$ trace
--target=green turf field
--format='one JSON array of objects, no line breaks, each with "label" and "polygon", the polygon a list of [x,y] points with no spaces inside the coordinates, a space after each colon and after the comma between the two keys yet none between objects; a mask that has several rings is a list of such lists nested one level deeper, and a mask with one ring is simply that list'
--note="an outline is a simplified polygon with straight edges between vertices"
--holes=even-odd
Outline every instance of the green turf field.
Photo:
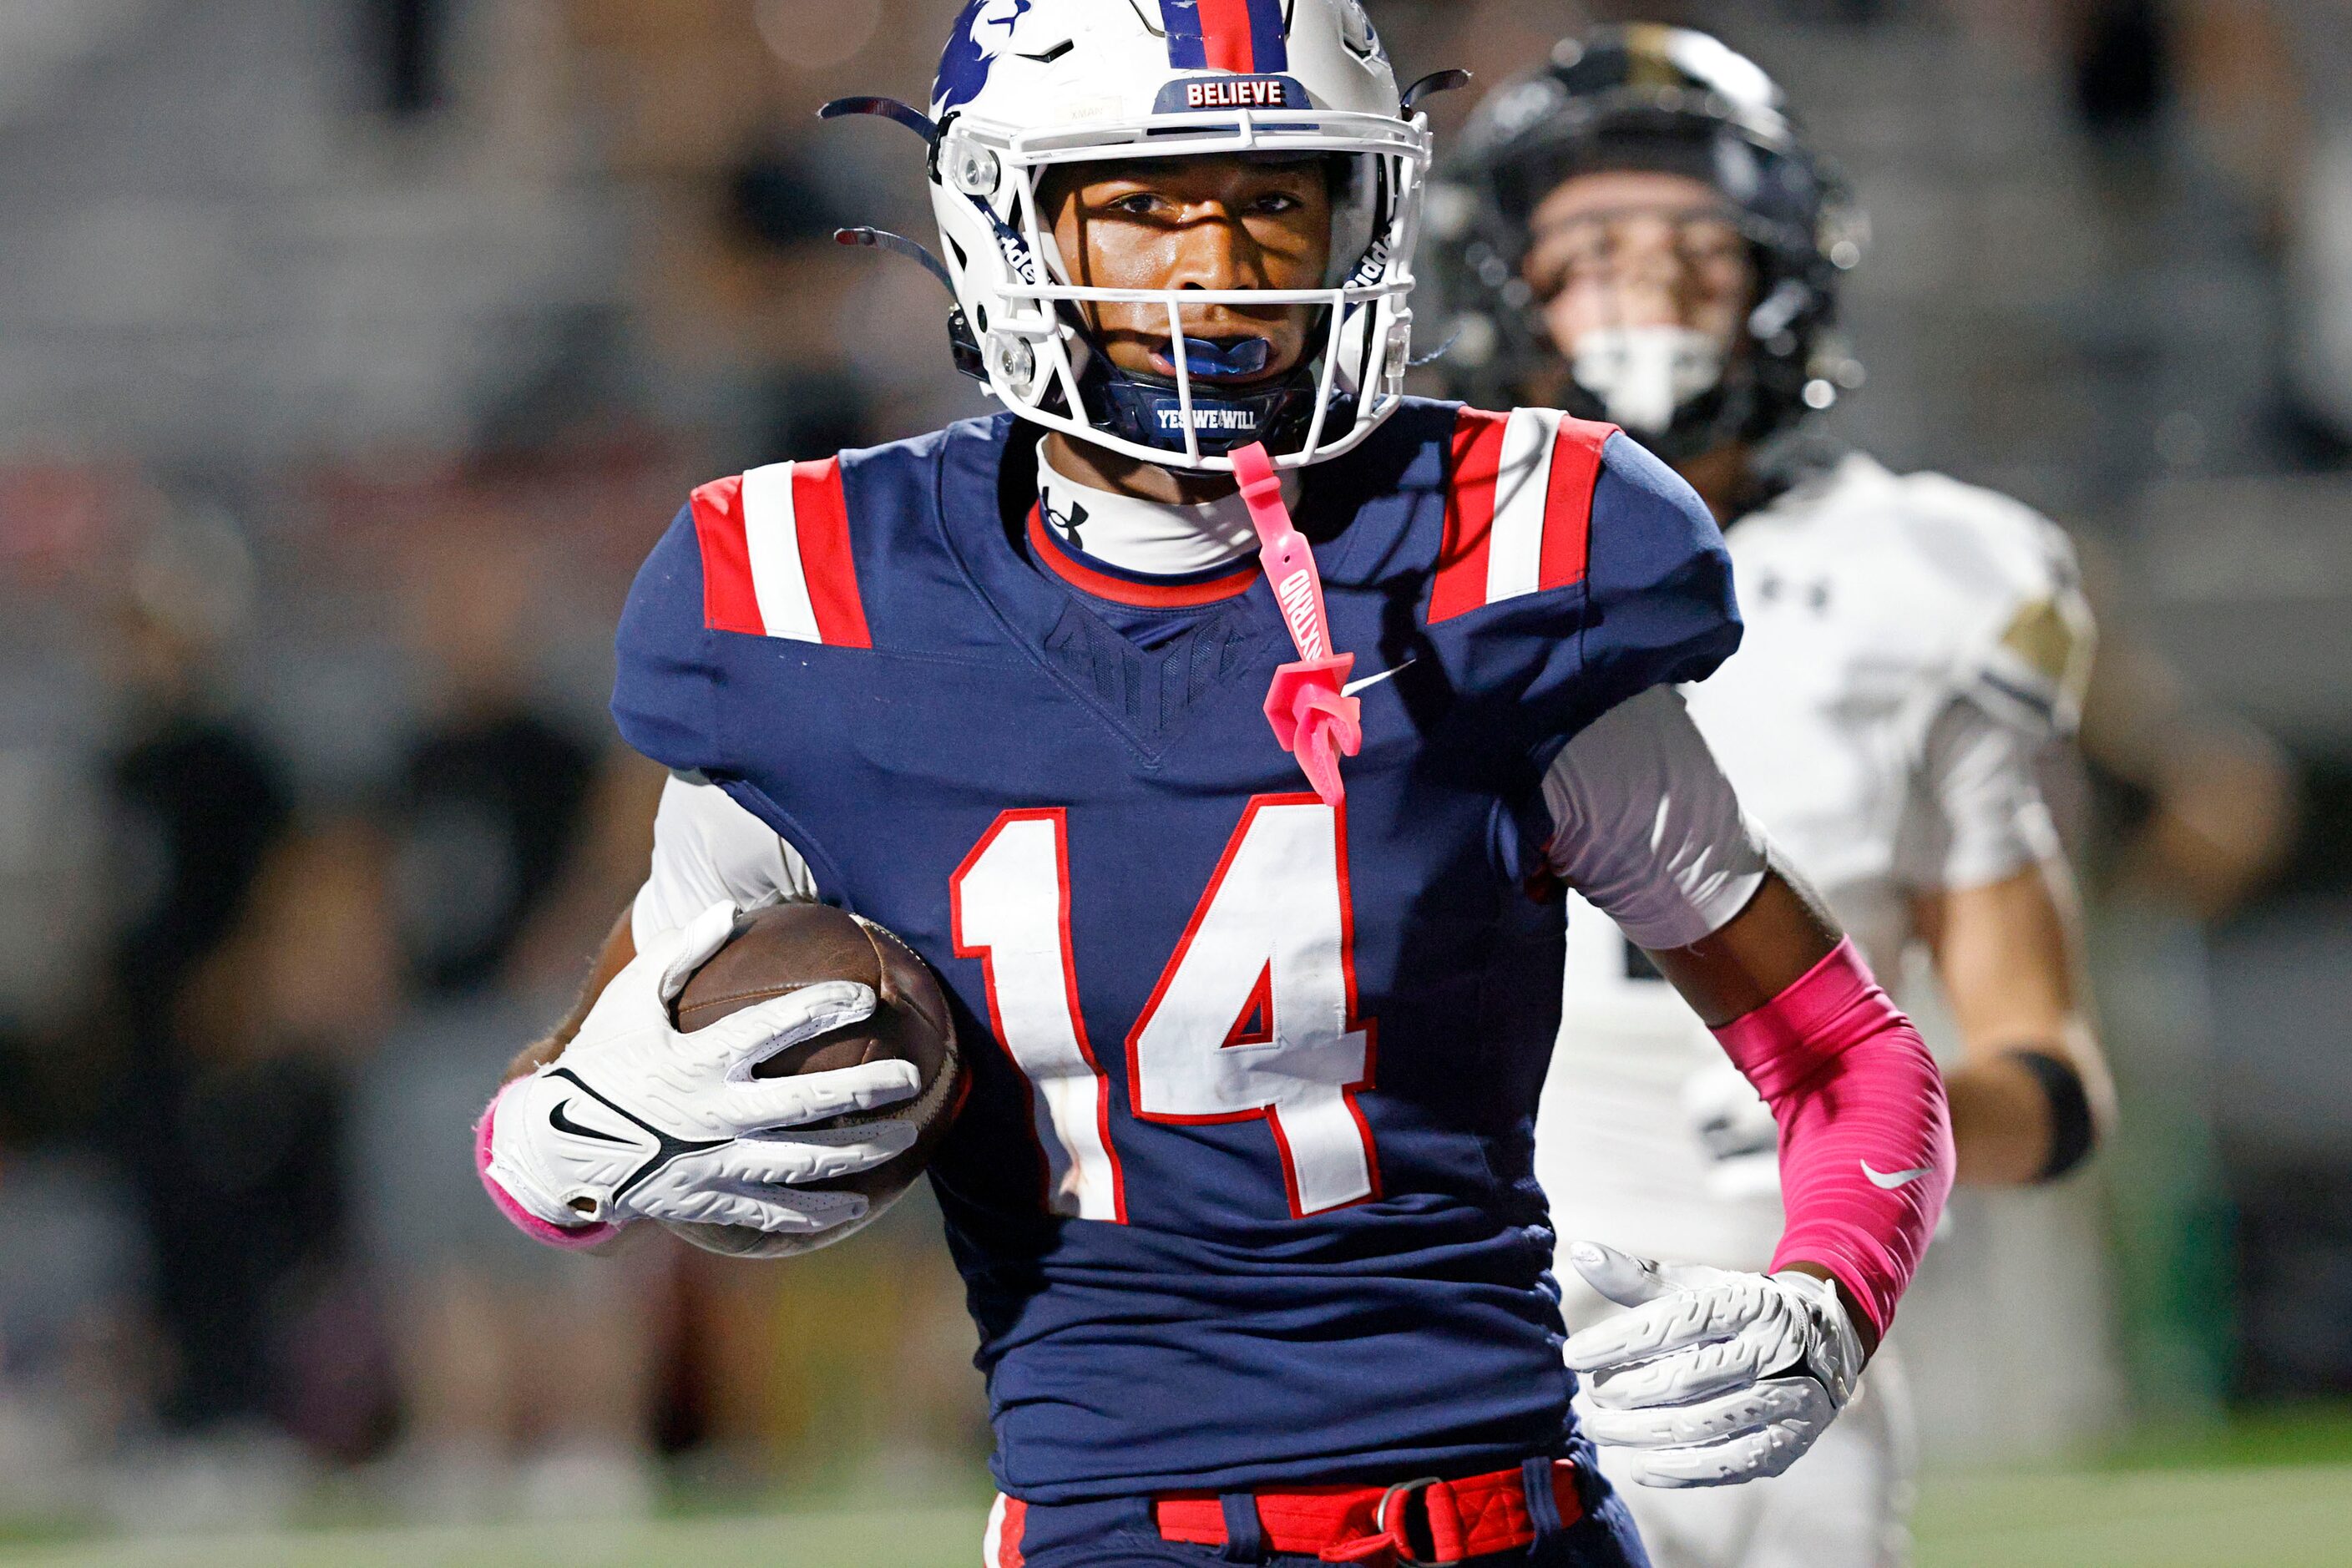
[{"label": "green turf field", "polygon": [[[2330,1410],[2241,1421],[2195,1443],[2138,1443],[2096,1467],[1930,1479],[1916,1520],[1919,1568],[2341,1568],[2352,1563],[2352,1415]],[[809,1506],[761,1514],[674,1519],[637,1524],[539,1525],[447,1530],[315,1530],[271,1536],[0,1545],[2,1568],[977,1568],[982,1511],[976,1500],[944,1506]]]},{"label": "green turf field", "polygon": [[2342,1568],[2352,1562],[2352,1467],[2193,1469],[1990,1477],[1931,1487],[1924,1495],[1916,1526],[1919,1568]]}]

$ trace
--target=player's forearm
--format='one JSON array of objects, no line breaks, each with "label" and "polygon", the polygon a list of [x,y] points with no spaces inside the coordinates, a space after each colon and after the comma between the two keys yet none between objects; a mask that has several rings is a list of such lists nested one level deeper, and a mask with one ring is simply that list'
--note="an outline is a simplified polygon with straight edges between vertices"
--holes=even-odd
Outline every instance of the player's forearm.
[{"label": "player's forearm", "polygon": [[563,1020],[546,1036],[526,1047],[510,1062],[501,1080],[508,1083],[526,1076],[556,1058],[576,1035],[599,994],[635,955],[630,910],[623,908],[583,983],[580,993]]},{"label": "player's forearm", "polygon": [[2053,1117],[2039,1080],[2018,1060],[2000,1058],[1958,1067],[1946,1075],[1957,1152],[1958,1182],[1973,1185],[2011,1185],[2031,1183],[2047,1164],[2051,1150]]},{"label": "player's forearm", "polygon": [[1745,909],[1709,937],[1682,949],[1651,951],[1652,959],[1707,1025],[1771,1110],[1780,1132],[1781,1186],[1788,1221],[1775,1265],[1833,1281],[1867,1351],[1874,1349],[1925,1249],[1952,1180],[1951,1132],[1944,1089],[1935,1064],[1911,1024],[1894,1007],[1817,896],[1797,876],[1775,867]]},{"label": "player's forearm", "polygon": [[2055,1180],[2078,1167],[2098,1145],[2113,1113],[2102,1092],[2105,1071],[2084,1026],[2077,1024],[2055,1032],[2046,1043],[2020,1044],[1978,1053],[1946,1074],[1958,1160],[1958,1181],[1972,1186],[2013,1186]]},{"label": "player's forearm", "polygon": [[1963,1059],[1946,1073],[1962,1182],[1977,1185],[2018,1185],[2055,1179],[2086,1160],[2113,1117],[2112,1094],[2097,1038],[2079,1009],[2081,987],[2071,883],[2062,864],[2029,867],[1999,882],[1935,896],[1923,910],[1922,929],[1932,947],[1960,1036]]},{"label": "player's forearm", "polygon": [[1952,1180],[1954,1159],[1945,1086],[1917,1033],[1874,982],[1850,942],[1841,942],[1834,952],[1765,1005],[1714,1032],[1771,1109],[1780,1130],[1780,1169],[1787,1222],[1773,1265],[1833,1279],[1867,1349],[1883,1334],[1926,1249]]}]

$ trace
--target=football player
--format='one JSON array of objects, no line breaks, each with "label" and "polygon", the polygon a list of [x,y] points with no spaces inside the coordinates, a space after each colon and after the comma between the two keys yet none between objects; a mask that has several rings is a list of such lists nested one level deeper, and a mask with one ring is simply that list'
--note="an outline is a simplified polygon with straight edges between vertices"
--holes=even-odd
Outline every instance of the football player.
[{"label": "football player", "polygon": [[[1804,868],[1878,972],[1894,972],[1915,943],[1931,955],[1961,1047],[1947,1079],[1961,1181],[2000,1185],[2054,1181],[2090,1153],[2111,1092],[2076,987],[2072,889],[2036,780],[2037,758],[2073,725],[2091,646],[2068,542],[2020,503],[1933,474],[1895,475],[1857,451],[1768,462],[1779,438],[1854,378],[1832,333],[1837,278],[1858,258],[1862,230],[1835,174],[1801,140],[1767,75],[1710,36],[1661,26],[1627,26],[1565,40],[1541,70],[1499,87],[1478,109],[1434,200],[1444,232],[1433,247],[1460,333],[1449,363],[1466,391],[1508,393],[1617,423],[1689,480],[1726,526],[1747,633],[1740,654],[1685,697],[1689,712],[1773,844]],[[1643,1255],[1746,1269],[1769,1258],[1783,1220],[1775,1149],[1789,1130],[1723,1060],[1623,922],[1572,900],[1564,1029],[1538,1123],[1538,1170],[1563,1236],[1591,1236]],[[1632,1505],[1654,1559],[1675,1568],[1864,1568],[1902,1559],[1906,1432],[1889,1368],[1878,1368],[1866,1400],[1790,1475],[1731,1495],[1632,1489]],[[1612,1308],[1564,1268],[1570,1323]],[[1603,1451],[1604,1470],[1649,1480],[1640,1450]]]},{"label": "football player", "polygon": [[[971,1096],[929,1170],[979,1329],[997,1445],[989,1562],[1042,1568],[1231,1562],[1640,1563],[1641,1546],[1591,1456],[1592,1438],[1642,1444],[1651,1475],[1705,1485],[1776,1472],[1827,1430],[1891,1317],[1949,1184],[1949,1123],[1932,1059],[1817,901],[1769,859],[1676,695],[1732,651],[1738,626],[1717,527],[1685,483],[1613,427],[1532,408],[1502,415],[1406,397],[1412,256],[1432,139],[1357,0],[973,0],[956,19],[929,108],[857,100],[923,137],[957,353],[1006,412],[884,447],[761,468],[698,489],[640,573],[621,623],[614,712],[628,742],[671,769],[650,878],[592,976],[593,1006],[528,1058],[483,1119],[477,1147],[492,1198],[530,1235],[593,1247],[635,1223],[755,1226],[798,1247],[869,1218],[864,1200],[805,1184],[898,1153],[901,1123],[817,1124],[915,1092],[906,1063],[757,1080],[753,1062],[872,1009],[860,986],[819,984],[683,1035],[666,1006],[747,905],[822,898],[889,927],[939,971],[975,1052]],[[1564,1343],[1531,1131],[1559,1016],[1565,885],[1629,931],[1780,1116],[1788,1227],[1762,1268],[1688,1273],[1588,1246],[1572,1261],[1633,1309]]]}]

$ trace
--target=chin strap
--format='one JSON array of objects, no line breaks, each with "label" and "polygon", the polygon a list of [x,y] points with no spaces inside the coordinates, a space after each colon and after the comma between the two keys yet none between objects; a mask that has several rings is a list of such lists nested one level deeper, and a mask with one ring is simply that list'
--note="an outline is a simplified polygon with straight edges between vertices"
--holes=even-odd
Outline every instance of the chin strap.
[{"label": "chin strap", "polygon": [[1252,443],[1231,453],[1240,489],[1261,542],[1260,561],[1300,658],[1277,668],[1264,708],[1279,744],[1293,753],[1321,800],[1336,806],[1345,796],[1339,759],[1359,753],[1362,738],[1360,700],[1343,694],[1343,685],[1354,663],[1354,655],[1334,653],[1318,566],[1308,542],[1293,526],[1270,456],[1262,443]]}]

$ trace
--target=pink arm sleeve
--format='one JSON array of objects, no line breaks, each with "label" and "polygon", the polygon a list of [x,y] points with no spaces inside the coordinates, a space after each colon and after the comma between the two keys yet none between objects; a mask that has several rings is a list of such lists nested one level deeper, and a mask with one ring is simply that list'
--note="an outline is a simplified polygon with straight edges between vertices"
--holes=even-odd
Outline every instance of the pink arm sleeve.
[{"label": "pink arm sleeve", "polygon": [[1874,979],[1849,940],[1844,942],[1768,1005],[1714,1032],[1730,1057],[1771,1107],[1780,1131],[1780,1158],[1786,1226],[1771,1268],[1801,1260],[1822,1265],[1859,1300],[1876,1331],[1883,1335],[1927,1244],[1953,1181],[1956,1157],[1940,1073],[1918,1035]]},{"label": "pink arm sleeve", "polygon": [[582,1250],[598,1246],[617,1235],[621,1227],[606,1222],[575,1228],[555,1226],[536,1216],[521,1206],[491,1175],[494,1122],[504,1091],[487,1107],[476,1131],[475,1155],[479,1179],[494,1205],[512,1223],[535,1240],[564,1250]]}]

